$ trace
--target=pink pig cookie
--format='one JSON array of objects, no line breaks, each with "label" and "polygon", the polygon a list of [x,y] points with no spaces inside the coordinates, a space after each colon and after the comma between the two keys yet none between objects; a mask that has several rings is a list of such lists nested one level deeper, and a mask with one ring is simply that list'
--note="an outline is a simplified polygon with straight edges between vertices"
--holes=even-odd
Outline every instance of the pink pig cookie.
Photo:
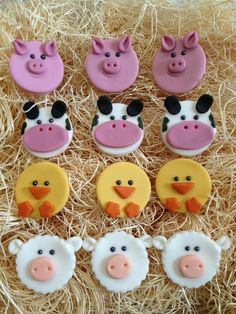
[{"label": "pink pig cookie", "polygon": [[199,38],[197,32],[190,32],[183,38],[179,38],[175,40],[172,35],[166,35],[162,37],[161,48],[155,56],[152,67],[153,77],[157,85],[165,92],[177,94],[185,93],[190,91],[196,87],[204,75],[206,66],[206,57],[202,47],[198,44]]},{"label": "pink pig cookie", "polygon": [[64,74],[64,66],[61,58],[57,51],[57,47],[55,41],[48,41],[44,43],[36,41],[25,42],[17,39],[13,41],[14,51],[12,54],[9,62],[10,72],[13,78],[17,84],[26,90],[35,93],[47,93],[53,91],[62,82]]},{"label": "pink pig cookie", "polygon": [[98,38],[92,38],[92,48],[86,59],[86,71],[89,78],[94,85],[99,89],[106,92],[119,92],[124,90],[130,87],[134,82],[138,74],[139,68],[139,62],[136,54],[132,46],[132,42],[131,37],[127,36],[117,40],[113,39],[105,40]]}]

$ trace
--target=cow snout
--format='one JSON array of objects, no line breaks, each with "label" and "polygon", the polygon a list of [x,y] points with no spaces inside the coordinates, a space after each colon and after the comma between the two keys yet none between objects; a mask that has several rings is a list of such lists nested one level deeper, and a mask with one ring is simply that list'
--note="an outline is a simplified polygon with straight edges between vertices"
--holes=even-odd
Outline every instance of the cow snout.
[{"label": "cow snout", "polygon": [[28,69],[31,73],[36,74],[42,74],[46,71],[47,67],[46,69],[46,63],[41,60],[37,60],[33,59],[35,60],[29,60],[28,63]]},{"label": "cow snout", "polygon": [[34,260],[31,265],[31,274],[33,278],[34,279],[38,281],[48,281],[53,278],[56,272],[56,266],[53,260],[47,257],[42,257]]},{"label": "cow snout", "polygon": [[170,73],[180,73],[184,71],[186,67],[186,61],[182,58],[176,58],[172,60],[171,60],[168,66],[168,69]]},{"label": "cow snout", "polygon": [[125,256],[120,254],[121,255],[115,255],[110,257],[107,262],[106,269],[109,276],[116,279],[122,279],[128,277],[129,274],[131,269],[131,265],[129,260],[128,257]]},{"label": "cow snout", "polygon": [[187,255],[180,258],[179,267],[181,272],[185,277],[190,278],[197,278],[201,277],[204,272],[204,264],[200,257],[199,257],[195,255]]},{"label": "cow snout", "polygon": [[103,65],[103,69],[105,73],[110,74],[114,74],[119,72],[120,68],[120,62],[118,60],[112,59],[106,59],[108,60],[104,60]]}]

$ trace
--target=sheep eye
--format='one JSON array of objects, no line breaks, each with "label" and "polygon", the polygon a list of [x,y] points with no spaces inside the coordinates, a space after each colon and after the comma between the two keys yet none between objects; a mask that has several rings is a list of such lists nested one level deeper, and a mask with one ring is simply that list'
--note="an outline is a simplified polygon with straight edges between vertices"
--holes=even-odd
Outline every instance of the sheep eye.
[{"label": "sheep eye", "polygon": [[189,246],[185,246],[185,250],[188,251],[190,250],[190,247]]},{"label": "sheep eye", "polygon": [[194,250],[198,252],[199,250],[200,252],[200,247],[199,246],[195,246],[194,249]]},{"label": "sheep eye", "polygon": [[111,247],[110,250],[111,252],[115,252],[116,250],[116,248],[115,247]]},{"label": "sheep eye", "polygon": [[40,256],[43,252],[41,249],[37,251],[37,252]]},{"label": "sheep eye", "polygon": [[127,249],[127,247],[126,246],[122,246],[121,250],[122,248],[122,251],[126,251]]},{"label": "sheep eye", "polygon": [[55,250],[51,250],[48,252],[52,255],[56,254],[55,253]]}]

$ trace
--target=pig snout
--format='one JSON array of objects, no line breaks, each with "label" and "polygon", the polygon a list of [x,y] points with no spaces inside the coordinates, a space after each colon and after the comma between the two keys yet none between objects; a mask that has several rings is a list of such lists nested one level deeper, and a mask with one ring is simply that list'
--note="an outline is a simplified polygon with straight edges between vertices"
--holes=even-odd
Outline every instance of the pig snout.
[{"label": "pig snout", "polygon": [[47,257],[41,257],[43,258],[38,258],[36,259],[32,262],[30,271],[31,271],[32,278],[38,281],[48,281],[53,278],[56,272],[56,266],[53,260]]},{"label": "pig snout", "polygon": [[131,269],[131,265],[129,260],[126,256],[122,255],[117,255],[110,257],[107,262],[106,269],[109,276],[116,279],[120,279],[127,278],[129,274]]},{"label": "pig snout", "polygon": [[46,68],[46,63],[41,60],[37,59],[33,59],[35,60],[29,60],[27,64],[28,65],[28,69],[31,73],[36,74],[42,74],[46,71],[47,67]]},{"label": "pig snout", "polygon": [[198,256],[194,255],[189,255],[181,257],[179,264],[179,268],[181,272],[185,277],[190,278],[197,278],[201,277],[204,272],[204,264],[202,260]]},{"label": "pig snout", "polygon": [[170,128],[167,134],[167,141],[169,145],[178,149],[190,150],[199,149],[208,145],[211,143],[214,137],[214,133],[212,128],[206,124],[201,122],[189,121],[181,122]]},{"label": "pig snout", "polygon": [[173,60],[171,60],[168,66],[168,68],[169,72],[174,74],[176,73],[180,73],[184,71],[186,67],[186,61],[182,58],[176,58]]},{"label": "pig snout", "polygon": [[118,60],[114,59],[107,59],[109,60],[104,60],[103,65],[103,69],[105,73],[110,74],[115,74],[119,72],[120,68],[120,62]]}]

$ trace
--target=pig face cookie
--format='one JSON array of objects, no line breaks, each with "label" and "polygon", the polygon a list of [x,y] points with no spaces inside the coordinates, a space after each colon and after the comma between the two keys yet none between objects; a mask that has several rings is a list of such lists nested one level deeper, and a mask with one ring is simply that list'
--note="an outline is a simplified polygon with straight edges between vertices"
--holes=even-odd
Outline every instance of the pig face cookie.
[{"label": "pig face cookie", "polygon": [[106,96],[101,96],[98,100],[97,104],[99,111],[94,117],[92,123],[92,138],[99,149],[108,154],[119,156],[131,153],[139,147],[142,141],[144,136],[143,123],[140,114],[143,109],[143,103],[139,100],[134,100],[128,105],[117,103],[112,104],[110,99]]},{"label": "pig face cookie", "polygon": [[126,217],[133,218],[137,217],[144,208],[149,200],[151,191],[151,187],[149,179],[146,173],[136,165],[128,162],[119,162],[108,166],[100,175],[97,180],[96,187],[96,192],[98,200],[107,215],[114,218],[117,217]]},{"label": "pig face cookie", "polygon": [[230,241],[228,236],[223,236],[215,241],[211,239],[203,233],[194,231],[185,231],[174,234],[169,240],[162,236],[158,236],[153,239],[153,243],[154,247],[162,251],[162,263],[167,276],[175,283],[181,286],[189,288],[197,288],[203,286],[213,278],[218,270],[221,257],[222,250],[227,250],[230,246]]},{"label": "pig face cookie", "polygon": [[208,149],[215,137],[216,133],[216,128],[213,116],[210,110],[213,100],[212,95],[204,94],[196,101],[189,101],[189,100],[180,102],[176,96],[168,96],[165,100],[164,104],[168,112],[165,115],[162,121],[162,127],[161,132],[164,143],[171,151],[179,155],[188,156],[193,156],[199,154]]},{"label": "pig face cookie", "polygon": [[132,46],[132,41],[130,36],[126,36],[119,39],[112,39],[104,40],[100,38],[92,38],[92,48],[87,57],[86,62],[86,71],[89,78],[92,83],[99,89],[106,92],[120,92],[130,87],[134,82],[138,74],[139,68],[139,62],[136,54]]},{"label": "pig face cookie", "polygon": [[57,165],[50,162],[42,162],[33,164],[24,170],[20,175],[17,181],[15,193],[18,210],[18,215],[22,217],[33,217],[37,218],[42,217],[49,218],[63,209],[69,197],[69,183],[65,171]]},{"label": "pig face cookie", "polygon": [[65,103],[62,101],[56,101],[52,107],[48,107],[40,108],[35,103],[30,101],[25,104],[23,108],[26,118],[22,126],[21,133],[23,143],[27,150],[34,155],[38,157],[45,158],[53,157],[61,153],[66,150],[70,143],[72,139],[73,133],[72,125],[66,113],[67,108]]},{"label": "pig face cookie", "polygon": [[183,213],[189,212],[190,213],[199,213],[203,206],[208,200],[211,190],[211,180],[205,168],[198,163],[190,159],[182,158],[177,158],[179,159],[172,160],[166,163],[160,170],[157,175],[155,184],[157,195],[168,211],[174,213],[178,212]]},{"label": "pig face cookie", "polygon": [[30,92],[37,93],[48,93],[56,89],[61,83],[63,79],[64,73],[64,67],[63,62],[58,52],[56,42],[51,40],[44,43],[37,41],[32,41],[26,42],[22,40],[17,39],[13,41],[14,50],[10,58],[9,64],[11,76],[18,85],[24,89]]},{"label": "pig face cookie", "polygon": [[74,237],[64,240],[56,236],[46,236],[38,236],[29,240],[24,243],[18,239],[12,240],[9,245],[9,250],[11,254],[16,255],[16,269],[19,277],[23,284],[27,286],[27,288],[43,294],[50,293],[63,288],[72,276],[76,265],[76,261],[75,252],[79,250],[82,244],[80,237]]},{"label": "pig face cookie", "polygon": [[189,92],[197,86],[201,80],[205,72],[206,66],[206,57],[204,51],[198,42],[199,38],[197,32],[189,32],[185,37],[176,39],[171,35],[166,35],[162,37],[161,48],[155,56],[152,66],[152,71],[155,82],[162,90],[168,93],[179,94]]},{"label": "pig face cookie", "polygon": [[96,241],[94,238],[88,238],[83,241],[83,248],[88,251],[92,251],[92,258],[91,262],[93,271],[96,277],[106,289],[112,292],[126,292],[138,288],[143,280],[145,279],[149,269],[149,261],[146,249],[152,246],[152,239],[147,234],[140,238],[136,238],[123,231],[115,231],[117,232],[108,233],[103,237]]}]

